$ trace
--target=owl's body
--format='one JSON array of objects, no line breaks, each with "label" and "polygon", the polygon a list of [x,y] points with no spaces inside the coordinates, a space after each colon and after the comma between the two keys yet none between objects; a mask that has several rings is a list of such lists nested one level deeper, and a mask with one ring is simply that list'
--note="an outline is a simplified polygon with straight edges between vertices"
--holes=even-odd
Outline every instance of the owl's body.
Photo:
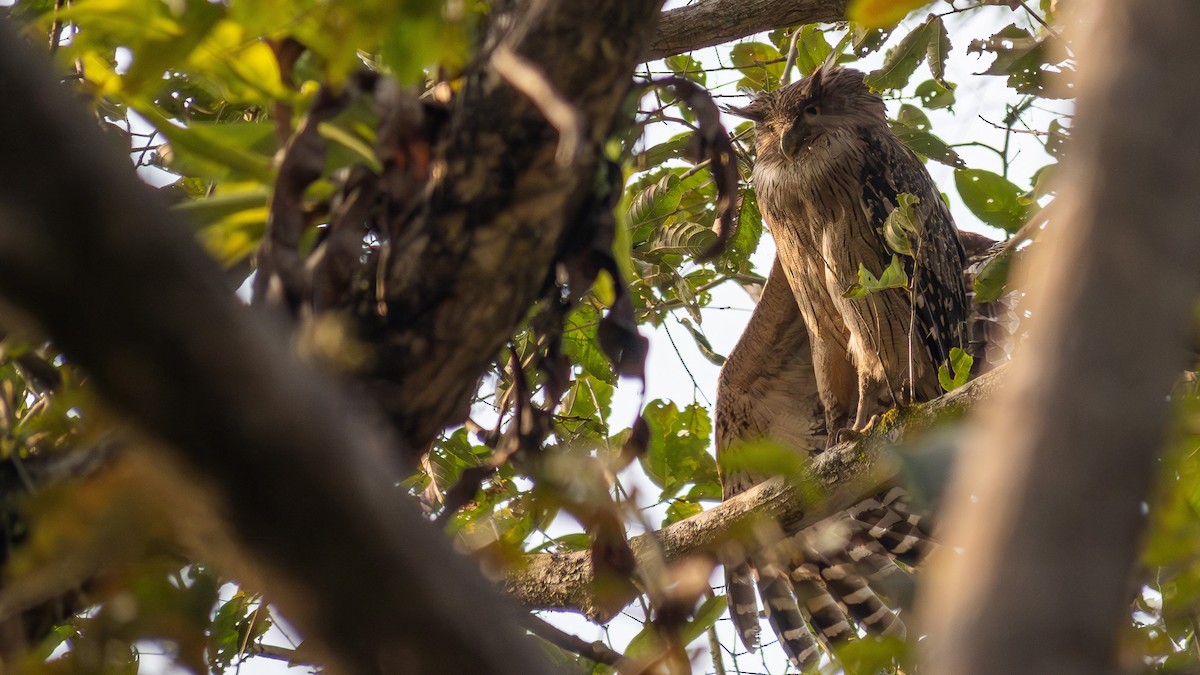
[{"label": "owl's body", "polygon": [[[921,161],[890,132],[881,99],[864,85],[861,72],[837,68],[817,71],[812,77],[762,96],[742,112],[755,120],[757,157],[753,175],[758,202],[775,238],[781,261],[813,342],[814,367],[830,434],[845,428],[863,429],[874,416],[900,404],[931,399],[940,393],[937,372],[952,347],[962,347],[967,304],[962,279],[964,255],[950,214]],[[912,289],[893,288],[856,299],[844,295],[859,279],[860,265],[879,278],[896,253],[886,244],[883,225],[903,192],[916,196],[917,234],[910,236],[914,256],[898,255],[912,283]]]},{"label": "owl's body", "polygon": [[[951,217],[924,165],[888,128],[882,99],[865,87],[861,72],[825,67],[807,79],[760,96],[747,107],[731,111],[755,122],[757,156],[752,177],[758,202],[778,247],[778,256],[751,322],[721,371],[716,404],[717,451],[725,499],[769,478],[729,461],[748,440],[768,439],[807,453],[819,452],[845,429],[864,430],[875,416],[899,404],[929,400],[941,392],[936,372],[954,347],[963,347],[967,302],[963,279],[964,253]],[[904,627],[873,589],[904,576],[892,559],[915,565],[929,546],[928,526],[908,510],[901,490],[889,490],[806,531],[782,533],[785,537],[768,545],[743,549],[734,544],[725,557],[727,589],[733,621],[746,646],[753,649],[759,632],[755,585],[780,643],[798,668],[811,669],[819,659],[818,646],[854,639],[857,626],[878,634],[903,635]],[[908,234],[908,256],[891,250],[882,230],[901,193],[915,196],[916,232]],[[860,265],[878,279],[896,255],[911,284],[858,297],[847,297],[847,291],[858,282]]]}]

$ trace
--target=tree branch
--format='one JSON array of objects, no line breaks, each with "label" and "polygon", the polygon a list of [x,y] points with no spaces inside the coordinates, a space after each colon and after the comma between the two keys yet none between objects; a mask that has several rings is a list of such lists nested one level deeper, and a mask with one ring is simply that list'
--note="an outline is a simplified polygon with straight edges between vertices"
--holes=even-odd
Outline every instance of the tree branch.
[{"label": "tree branch", "polygon": [[641,56],[643,60],[652,60],[732,41],[757,33],[783,27],[826,21],[843,20],[848,0],[701,0],[693,4],[664,12],[659,20],[657,32],[649,44],[649,50]]},{"label": "tree branch", "polygon": [[12,25],[0,24],[0,129],[0,288],[7,320],[15,314],[43,327],[71,360],[81,365],[106,401],[170,444],[178,457],[217,492],[246,550],[269,571],[269,594],[306,636],[330,650],[342,673],[548,672],[545,663],[517,628],[518,612],[403,499],[388,444],[355,415],[335,384],[317,376],[293,357],[283,333],[238,304],[187,226],[164,208],[155,192],[137,179],[127,158],[110,146],[51,71],[16,34]]},{"label": "tree branch", "polygon": [[1112,673],[1146,666],[1121,663],[1122,635],[1128,629],[1131,573],[1147,518],[1141,510],[1159,466],[1172,382],[1189,361],[1187,349],[1200,282],[1194,263],[1200,255],[1200,231],[1193,222],[1200,207],[1200,132],[1193,115],[1200,106],[1200,89],[1177,84],[1200,67],[1200,51],[1191,28],[1200,22],[1200,6],[1189,0],[1113,0],[1079,5],[1089,13],[1080,60],[1078,117],[1060,191],[1055,227],[1043,233],[1025,269],[1034,326],[1003,392],[982,416],[972,437],[978,448],[960,469],[947,496],[944,540],[962,554],[944,556],[923,588],[919,607],[928,635],[929,672],[945,674],[1056,673]]},{"label": "tree branch", "polygon": [[[519,2],[524,12],[510,21],[492,21],[493,26],[515,26],[510,32],[490,35],[483,49],[510,55],[501,64],[519,63],[522,73],[536,72],[536,97],[528,87],[518,91],[490,59],[465,82],[434,163],[442,168],[424,219],[408,228],[392,245],[386,287],[386,336],[369,375],[375,392],[410,447],[423,450],[445,426],[464,420],[480,379],[553,276],[553,264],[569,231],[588,222],[605,140],[611,135],[617,110],[631,86],[634,68],[661,8],[661,0],[612,1]],[[549,96],[573,121],[557,131],[543,111]],[[569,158],[560,153],[560,131],[574,138]],[[583,129],[568,128],[583,120]]]},{"label": "tree branch", "polygon": [[[844,443],[813,457],[806,473],[796,484],[786,484],[782,478],[772,479],[712,508],[653,533],[633,537],[630,542],[640,564],[661,553],[667,562],[702,552],[713,552],[740,524],[756,518],[773,519],[789,532],[807,527],[874,494],[897,477],[901,464],[891,450],[895,445],[912,438],[948,415],[957,415],[981,399],[990,396],[1002,380],[1006,368],[999,368],[936,400],[904,411],[896,422],[854,442]],[[618,610],[609,605],[607,611],[596,602],[590,587],[593,571],[590,551],[530,555],[522,567],[509,573],[502,582],[505,589],[528,608],[577,611],[600,623],[608,621]],[[804,489],[818,485],[820,490]]]}]

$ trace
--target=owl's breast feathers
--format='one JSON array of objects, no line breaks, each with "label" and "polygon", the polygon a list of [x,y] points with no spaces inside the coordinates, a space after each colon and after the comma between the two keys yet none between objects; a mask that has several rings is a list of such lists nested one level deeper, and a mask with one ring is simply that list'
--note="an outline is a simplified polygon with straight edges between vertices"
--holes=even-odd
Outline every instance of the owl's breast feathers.
[{"label": "owl's breast feathers", "polygon": [[962,330],[967,313],[967,301],[961,280],[965,258],[952,217],[920,159],[881,125],[853,131],[841,130],[818,137],[792,162],[775,153],[767,153],[755,166],[754,179],[760,207],[775,236],[793,236],[815,256],[821,255],[819,243],[832,228],[841,237],[850,229],[867,244],[839,252],[856,259],[843,261],[855,270],[860,262],[877,275],[887,267],[893,254],[884,237],[884,222],[898,203],[898,194],[909,193],[919,199],[915,208],[919,232],[913,239],[913,256],[897,254],[912,284],[916,322],[913,329],[937,364],[945,362],[952,347],[965,345]]}]

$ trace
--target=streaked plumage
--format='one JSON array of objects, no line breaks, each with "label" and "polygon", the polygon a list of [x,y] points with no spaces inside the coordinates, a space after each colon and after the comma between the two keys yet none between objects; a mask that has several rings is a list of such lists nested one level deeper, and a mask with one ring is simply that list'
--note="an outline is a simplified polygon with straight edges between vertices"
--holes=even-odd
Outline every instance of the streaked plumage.
[{"label": "streaked plumage", "polygon": [[[949,213],[923,163],[888,130],[882,99],[864,86],[862,73],[834,67],[821,69],[807,79],[763,95],[735,113],[755,121],[757,155],[753,177],[758,203],[780,250],[761,299],[743,337],[726,361],[717,387],[716,426],[720,465],[745,442],[763,437],[807,453],[820,452],[841,430],[864,430],[875,416],[899,404],[929,400],[941,392],[936,373],[953,347],[965,347],[966,296],[963,281],[964,253]],[[903,503],[903,491],[892,490],[811,528],[764,547],[727,554],[727,585],[733,621],[747,647],[753,648],[759,635],[755,583],[772,626],[796,666],[809,669],[819,660],[818,647],[855,638],[857,626],[878,634],[903,634],[904,626],[875,591],[900,571],[893,560],[915,565],[930,545],[928,527]],[[912,283],[911,289],[891,289],[853,300],[843,295],[859,278],[860,265],[878,277],[893,258],[881,228],[903,192],[917,196],[918,233],[912,237],[913,257],[899,256]],[[769,477],[725,468],[721,475],[726,499]]]},{"label": "streaked plumage", "polygon": [[[829,430],[864,429],[873,417],[899,404],[931,399],[940,393],[936,372],[954,346],[963,347],[967,303],[962,281],[964,254],[949,211],[921,161],[889,131],[882,99],[865,86],[862,73],[846,68],[819,69],[811,77],[761,96],[738,113],[756,121],[756,159],[753,176],[758,203],[772,231],[786,273],[811,336],[816,378]],[[915,206],[921,231],[913,243],[914,257],[900,256],[914,289],[889,289],[857,300],[842,296],[859,279],[860,264],[878,278],[895,254],[885,242],[882,228],[900,193],[914,194],[921,201]]]}]

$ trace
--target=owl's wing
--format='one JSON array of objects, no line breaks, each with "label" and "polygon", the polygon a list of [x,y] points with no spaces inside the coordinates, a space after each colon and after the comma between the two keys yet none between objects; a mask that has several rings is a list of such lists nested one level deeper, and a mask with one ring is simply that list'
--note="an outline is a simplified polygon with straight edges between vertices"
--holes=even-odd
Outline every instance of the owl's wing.
[{"label": "owl's wing", "polygon": [[863,210],[879,236],[882,251],[888,250],[883,233],[885,221],[896,205],[898,194],[905,193],[917,196],[920,200],[915,209],[923,230],[913,243],[916,259],[901,256],[914,286],[916,333],[928,349],[936,364],[945,362],[952,347],[966,347],[962,328],[968,314],[968,306],[962,280],[965,255],[950,212],[920,159],[897,139],[888,136],[869,139],[861,177],[863,191],[861,199]]},{"label": "owl's wing", "polygon": [[[893,489],[804,531],[795,533],[763,550],[744,550],[733,544],[723,557],[731,619],[744,645],[753,651],[759,640],[758,591],[773,629],[792,662],[803,671],[819,660],[818,642],[837,643],[854,638],[852,620],[877,635],[903,634],[904,626],[872,589],[900,571],[892,561],[897,555],[914,564],[924,551],[927,538],[903,505],[902,490]],[[716,444],[724,496],[726,500],[771,476],[731,468],[722,460],[748,440],[767,439],[806,453],[816,453],[826,446],[824,415],[819,399],[808,332],[778,258],[773,266],[761,298],[741,339],[729,356],[719,378],[715,411]],[[829,548],[829,532],[841,532],[846,541]],[[817,551],[813,541],[826,543]]]},{"label": "owl's wing", "polygon": [[[741,338],[728,357],[719,375],[715,408],[717,459],[736,442],[764,438],[792,447],[809,451],[823,449],[826,444],[824,415],[819,398],[808,333],[780,262],[776,258],[759,301]],[[722,474],[724,497],[730,498],[768,477],[760,476]]]},{"label": "owl's wing", "polygon": [[1024,294],[1020,289],[1009,288],[999,297],[989,302],[979,302],[974,289],[974,280],[997,255],[1005,255],[1006,242],[998,242],[977,233],[960,231],[959,236],[965,250],[967,263],[964,272],[964,283],[970,308],[966,326],[968,349],[974,359],[973,374],[977,376],[1009,361],[1024,329],[1020,307]]}]

